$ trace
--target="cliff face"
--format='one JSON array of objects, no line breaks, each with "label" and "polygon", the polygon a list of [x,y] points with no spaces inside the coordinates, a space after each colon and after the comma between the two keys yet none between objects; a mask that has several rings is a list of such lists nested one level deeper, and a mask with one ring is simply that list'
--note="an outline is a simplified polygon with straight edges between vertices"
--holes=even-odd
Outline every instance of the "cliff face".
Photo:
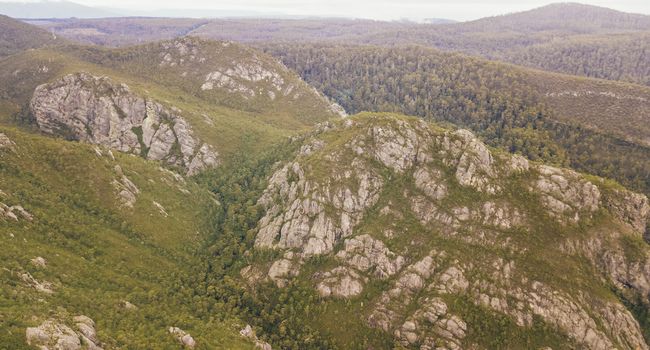
[{"label": "cliff face", "polygon": [[300,141],[305,142],[296,158],[278,167],[259,202],[266,211],[258,226],[254,251],[275,250],[280,257],[242,269],[244,279],[274,282],[280,289],[297,280],[308,281],[323,298],[366,300],[358,321],[391,334],[403,346],[425,349],[481,348],[481,342],[468,336],[477,325],[464,318],[465,312],[451,300],[464,299],[472,306],[509,319],[521,331],[541,324],[557,329],[571,343],[586,349],[648,349],[638,322],[610,290],[610,286],[650,304],[650,249],[642,238],[649,211],[648,198],[570,170],[530,163],[522,157],[493,152],[467,130],[447,131],[417,120],[385,115],[366,115],[323,125]]},{"label": "cliff face", "polygon": [[159,160],[169,165],[181,168],[190,176],[203,169],[215,166],[219,163],[218,154],[210,145],[199,140],[194,134],[190,125],[181,115],[181,111],[174,108],[168,108],[150,99],[136,95],[124,84],[120,84],[106,77],[99,77],[84,73],[67,75],[52,83],[38,86],[34,92],[29,108],[42,132],[85,142],[101,145],[123,152],[136,154],[151,160]]}]

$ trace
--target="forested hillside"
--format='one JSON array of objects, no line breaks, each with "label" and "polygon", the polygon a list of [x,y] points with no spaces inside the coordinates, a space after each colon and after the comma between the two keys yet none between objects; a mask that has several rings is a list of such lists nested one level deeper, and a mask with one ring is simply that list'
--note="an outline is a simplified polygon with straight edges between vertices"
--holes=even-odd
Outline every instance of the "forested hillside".
[{"label": "forested hillside", "polygon": [[646,53],[650,23],[650,16],[625,13],[604,8],[573,3],[553,4],[532,10],[461,23],[423,24],[408,22],[387,22],[367,20],[329,19],[210,19],[205,20],[148,18],[78,19],[35,22],[58,34],[81,42],[112,46],[125,45],[183,35],[195,35],[207,38],[252,43],[278,42],[368,44],[383,46],[422,45],[449,51],[458,51],[542,69],[583,76],[648,84],[650,73]]},{"label": "forested hillside", "polygon": [[[569,164],[581,170],[616,179],[633,188],[646,192],[650,191],[650,173],[647,120],[647,102],[650,92],[645,88],[570,77],[520,69],[516,67],[418,47],[403,48],[345,47],[310,45],[273,45],[268,48],[308,81],[333,98],[352,113],[364,110],[398,112],[469,127],[477,132],[490,144],[523,154],[531,159],[539,159],[559,164]],[[602,97],[610,109],[602,108],[598,103]]]},{"label": "forested hillside", "polygon": [[530,46],[523,49],[504,53],[502,58],[507,61],[521,65],[547,70],[582,76],[612,80],[631,82],[644,85],[650,85],[650,32],[627,34],[596,35],[578,36],[570,38],[556,39],[546,43]]}]

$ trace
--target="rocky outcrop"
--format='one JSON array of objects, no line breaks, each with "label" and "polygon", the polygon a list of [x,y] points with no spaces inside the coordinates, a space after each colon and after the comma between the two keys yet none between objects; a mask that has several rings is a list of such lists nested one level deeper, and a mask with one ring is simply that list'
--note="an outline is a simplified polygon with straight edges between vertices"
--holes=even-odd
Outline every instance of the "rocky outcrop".
[{"label": "rocky outcrop", "polygon": [[601,195],[599,189],[592,183],[584,179],[578,174],[570,170],[562,169],[542,165],[537,167],[539,173],[539,177],[535,184],[535,192],[540,194],[542,204],[550,215],[564,221],[563,218],[567,218],[572,222],[578,222],[583,215],[588,217],[599,208]]},{"label": "rocky outcrop", "polygon": [[[306,181],[303,170],[299,162],[288,164],[277,171],[271,178],[268,187],[259,201],[267,209],[266,214],[260,221],[260,227],[255,244],[258,248],[297,249],[302,258],[331,252],[335,244],[340,238],[350,236],[353,228],[361,219],[365,210],[376,202],[383,183],[380,177],[357,160],[358,166],[354,170],[341,174],[336,174],[324,183]],[[334,218],[325,211],[327,207],[334,207],[338,213]],[[349,186],[337,186],[342,181],[349,182]]]},{"label": "rocky outcrop", "polygon": [[338,259],[359,271],[367,273],[381,279],[384,279],[396,274],[402,267],[405,263],[404,257],[397,255],[386,248],[382,241],[374,239],[368,235],[363,235],[345,240],[344,247],[335,255]]},{"label": "rocky outcrop", "polygon": [[470,187],[482,192],[493,194],[497,192],[500,188],[495,183],[497,172],[494,166],[495,162],[491,153],[488,148],[469,131],[461,129],[454,132],[445,134],[439,141],[441,148],[440,153],[443,157],[443,161],[448,165],[456,166],[455,177],[460,185]]},{"label": "rocky outcrop", "polygon": [[586,257],[591,264],[603,273],[613,285],[617,287],[621,292],[626,294],[632,292],[634,296],[642,300],[645,304],[650,305],[650,254],[646,253],[640,256],[636,256],[632,259],[626,256],[624,249],[621,244],[611,240],[611,237],[591,237],[590,239],[584,240],[568,240],[562,245],[562,249],[568,254],[578,254]]},{"label": "rocky outcrop", "polygon": [[63,323],[53,319],[47,320],[37,327],[31,327],[26,329],[26,340],[28,345],[37,347],[43,350],[79,350],[83,349],[92,350],[102,350],[101,344],[97,337],[94,321],[86,316],[80,315],[73,318],[75,329],[72,328]]},{"label": "rocky outcrop", "polygon": [[165,69],[175,72],[195,89],[205,96],[218,96],[225,93],[229,96],[228,101],[237,96],[248,103],[261,100],[272,105],[276,103],[287,104],[299,103],[304,99],[319,105],[325,113],[329,113],[343,117],[347,116],[344,109],[339,105],[330,101],[323,95],[307,84],[298,76],[281,63],[269,56],[264,55],[246,47],[230,42],[221,42],[207,41],[192,37],[182,37],[156,44],[159,61],[158,66]]},{"label": "rocky outcrop", "polygon": [[188,333],[181,329],[177,327],[169,327],[168,332],[184,347],[190,349],[194,349],[196,346],[196,342],[192,336]]},{"label": "rocky outcrop", "polygon": [[48,294],[54,294],[54,288],[52,283],[45,281],[39,281],[35,278],[28,272],[19,274],[19,276],[24,283],[28,286],[32,288],[41,293]]},{"label": "rocky outcrop", "polygon": [[[613,292],[605,297],[593,290],[606,291],[615,286],[620,293],[650,303],[650,249],[639,241],[649,215],[647,198],[618,188],[605,181],[568,170],[528,162],[525,158],[490,150],[468,130],[444,131],[417,120],[380,115],[366,115],[338,122],[322,123],[315,131],[293,142],[302,142],[294,159],[277,165],[259,202],[266,212],[257,225],[255,250],[276,249],[275,257],[247,267],[241,274],[251,286],[269,278],[282,288],[298,278],[300,283],[311,283],[323,300],[346,299],[361,305],[360,319],[368,326],[391,334],[396,342],[407,348],[434,349],[482,348],[469,335],[475,326],[467,316],[468,309],[477,308],[497,318],[509,318],[513,333],[543,324],[569,338],[571,345],[586,349],[647,349],[640,325]],[[565,273],[572,270],[578,283],[572,284]]]},{"label": "rocky outcrop", "polygon": [[612,193],[607,195],[604,201],[605,207],[616,217],[622,222],[627,224],[638,233],[645,233],[645,237],[646,241],[650,242],[650,232],[646,232],[648,220],[650,215],[650,205],[648,199],[645,195],[624,190],[616,189]]},{"label": "rocky outcrop", "polygon": [[33,220],[33,216],[20,205],[9,206],[1,202],[0,203],[0,220],[5,219],[5,220],[16,221],[22,220],[31,221]]},{"label": "rocky outcrop", "polygon": [[369,280],[348,267],[340,266],[329,271],[315,276],[315,279],[320,280],[316,288],[319,294],[323,297],[327,297],[331,296],[347,298],[358,295],[362,292],[364,284]]},{"label": "rocky outcrop", "polygon": [[119,165],[115,165],[114,169],[117,179],[114,179],[111,183],[115,189],[116,195],[123,207],[133,208],[137,200],[137,196],[140,192],[137,186],[124,174],[122,169]]},{"label": "rocky outcrop", "polygon": [[30,105],[30,110],[36,121],[40,130],[49,134],[59,135],[71,139],[105,146],[120,151],[140,155],[147,159],[162,161],[169,165],[182,168],[190,175],[195,174],[203,169],[216,166],[218,162],[218,156],[211,146],[200,141],[194,134],[190,126],[177,109],[165,107],[159,103],[136,95],[124,84],[119,84],[106,77],[97,77],[83,72],[64,76],[55,82],[38,86],[34,92]]},{"label": "rocky outcrop", "polygon": [[[468,326],[459,316],[448,313],[448,308],[445,302],[439,298],[425,298],[421,303],[420,308],[407,318],[402,325],[394,331],[395,338],[404,346],[410,346],[419,345],[419,349],[462,349],[462,340],[465,338]],[[444,343],[444,347],[440,346]]]}]

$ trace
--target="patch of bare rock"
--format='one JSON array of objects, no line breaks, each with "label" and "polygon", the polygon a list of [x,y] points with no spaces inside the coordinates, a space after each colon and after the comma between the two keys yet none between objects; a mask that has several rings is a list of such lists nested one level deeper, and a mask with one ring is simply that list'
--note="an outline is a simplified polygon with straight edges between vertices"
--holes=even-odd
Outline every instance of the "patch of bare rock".
[{"label": "patch of bare rock", "polygon": [[140,155],[147,159],[158,160],[172,166],[182,168],[190,175],[195,174],[203,169],[216,166],[219,162],[218,153],[208,144],[203,142],[196,137],[190,125],[182,116],[178,109],[168,108],[157,102],[133,93],[127,85],[115,82],[109,78],[94,76],[87,73],[68,74],[54,82],[37,86],[30,103],[30,110],[42,132],[62,136],[67,138],[100,145],[123,152]]},{"label": "patch of bare rock", "polygon": [[62,322],[52,319],[47,320],[36,327],[30,327],[26,329],[26,338],[27,344],[38,348],[42,350],[79,350],[83,349],[94,350],[101,350],[102,348],[95,329],[95,322],[87,316],[80,315],[73,318],[74,327],[69,326]]}]

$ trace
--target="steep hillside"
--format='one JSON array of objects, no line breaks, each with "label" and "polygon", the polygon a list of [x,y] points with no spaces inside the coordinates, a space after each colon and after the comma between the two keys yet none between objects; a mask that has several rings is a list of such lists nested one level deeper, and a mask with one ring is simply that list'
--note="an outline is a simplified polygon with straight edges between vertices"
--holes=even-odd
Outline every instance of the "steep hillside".
[{"label": "steep hillside", "polygon": [[24,50],[36,48],[60,42],[54,34],[40,28],[33,26],[0,14],[0,59],[2,58]]},{"label": "steep hillside", "polygon": [[[213,163],[211,154],[220,154],[225,162],[235,153],[261,150],[283,137],[305,129],[317,122],[336,117],[343,112],[273,58],[240,45],[185,38],[144,46],[114,50],[76,46],[30,51],[0,61],[0,74],[4,82],[0,86],[0,110],[25,124],[36,126],[42,131],[74,139],[97,143],[146,156],[151,159],[164,159],[188,171],[197,153],[203,154],[201,163]],[[172,136],[169,131],[159,133],[164,139],[164,150],[150,151],[152,145],[149,140],[140,140],[144,121],[154,126],[160,124],[160,120],[176,120]],[[97,126],[119,125],[124,137],[109,132],[110,128],[91,132],[92,137],[85,136],[89,121]],[[178,133],[192,135],[187,150],[173,148],[173,140],[190,139],[186,137],[179,137]]]},{"label": "steep hillside", "polygon": [[217,205],[208,192],[179,175],[164,169],[158,164],[100,147],[68,142],[25,133],[12,128],[0,127],[0,246],[0,344],[6,349],[28,349],[27,343],[36,346],[59,342],[68,346],[64,349],[79,349],[79,343],[97,345],[106,349],[123,348],[179,348],[178,340],[169,331],[169,327],[179,327],[190,334],[198,349],[252,349],[253,344],[240,338],[237,332],[244,325],[224,314],[207,316],[192,303],[191,294],[182,284],[181,278],[194,272],[201,263],[194,254],[210,232],[205,218]]},{"label": "steep hillside", "polygon": [[[650,249],[643,236],[650,209],[647,198],[605,180],[538,163],[490,149],[468,131],[444,129],[415,118],[369,113],[322,125],[317,130],[293,141],[291,155],[270,168],[268,182],[254,207],[247,192],[224,204],[246,219],[225,221],[224,234],[215,241],[211,277],[207,283],[217,288],[207,295],[239,305],[250,311],[249,318],[276,345],[286,348],[313,348],[319,345],[333,349],[441,348],[512,349],[519,348],[647,349],[647,310],[650,287]],[[239,278],[239,288],[217,286],[223,268],[237,271],[225,278]],[[234,258],[220,252],[225,241],[231,247],[238,239],[241,243]]]},{"label": "steep hillside", "polygon": [[648,120],[650,91],[647,87],[543,72],[420,47],[380,48],[368,46],[300,45],[274,45],[267,48],[302,75],[304,79],[323,91],[351,112],[372,111],[398,112],[451,123],[473,129],[492,145],[502,147],[512,152],[519,152],[531,159],[542,159],[559,164],[569,164],[581,170],[612,178],[645,193],[650,193],[650,183],[647,175],[650,170],[647,160],[650,156]]}]

